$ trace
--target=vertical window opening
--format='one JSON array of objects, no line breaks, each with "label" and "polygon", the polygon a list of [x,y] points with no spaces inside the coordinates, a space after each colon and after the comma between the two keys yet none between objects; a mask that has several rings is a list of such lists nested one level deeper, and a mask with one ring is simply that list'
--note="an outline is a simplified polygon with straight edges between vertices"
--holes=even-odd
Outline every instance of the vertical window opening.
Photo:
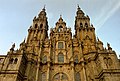
[{"label": "vertical window opening", "polygon": [[17,64],[18,59],[16,57],[14,63],[15,64]]},{"label": "vertical window opening", "polygon": [[40,29],[42,29],[43,25],[44,24],[40,24]]},{"label": "vertical window opening", "polygon": [[46,72],[42,73],[42,81],[46,81],[47,79]]},{"label": "vertical window opening", "polygon": [[47,56],[44,56],[42,60],[43,63],[46,63],[47,61]]},{"label": "vertical window opening", "polygon": [[75,81],[81,81],[80,77],[80,73],[78,71],[75,75]]},{"label": "vertical window opening", "polygon": [[59,49],[63,48],[63,42],[58,42],[58,47]]},{"label": "vertical window opening", "polygon": [[88,24],[86,22],[85,25],[86,29],[88,26]]},{"label": "vertical window opening", "polygon": [[58,62],[63,63],[64,61],[64,56],[61,52],[59,55],[58,53]]},{"label": "vertical window opening", "polygon": [[59,26],[58,31],[59,32],[63,31],[63,27],[61,26]]},{"label": "vertical window opening", "polygon": [[12,64],[14,60],[12,57],[9,61],[9,64]]},{"label": "vertical window opening", "polygon": [[74,62],[76,63],[80,62],[78,60],[78,56],[76,55],[74,59]]},{"label": "vertical window opening", "polygon": [[2,58],[0,58],[0,63],[2,63],[4,59]]},{"label": "vertical window opening", "polygon": [[81,29],[83,26],[83,24],[81,22],[80,25]]},{"label": "vertical window opening", "polygon": [[35,28],[37,28],[37,24],[35,24]]}]

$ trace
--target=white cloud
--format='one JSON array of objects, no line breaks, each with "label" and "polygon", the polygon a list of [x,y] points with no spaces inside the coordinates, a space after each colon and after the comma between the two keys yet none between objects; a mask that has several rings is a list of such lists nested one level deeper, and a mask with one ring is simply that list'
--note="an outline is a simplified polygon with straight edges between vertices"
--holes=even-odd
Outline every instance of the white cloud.
[{"label": "white cloud", "polygon": [[113,2],[109,2],[106,6],[103,7],[102,13],[101,11],[99,18],[98,16],[96,23],[97,21],[97,26],[96,24],[97,30],[101,28],[110,17],[115,14],[115,13],[120,7],[120,1],[117,2],[117,1]]}]

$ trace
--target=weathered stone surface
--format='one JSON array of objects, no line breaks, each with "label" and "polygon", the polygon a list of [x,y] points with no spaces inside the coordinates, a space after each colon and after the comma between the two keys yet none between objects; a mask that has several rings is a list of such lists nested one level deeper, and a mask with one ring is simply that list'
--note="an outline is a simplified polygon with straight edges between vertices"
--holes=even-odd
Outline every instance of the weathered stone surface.
[{"label": "weathered stone surface", "polygon": [[2,54],[0,57],[0,81],[120,81],[120,61],[117,57],[115,52],[112,49],[109,43],[107,44],[108,48],[107,49],[103,47],[103,45],[102,41],[98,38],[96,39],[95,29],[93,25],[91,25],[89,16],[85,16],[84,12],[81,10],[79,6],[78,7],[75,19],[75,34],[72,38],[72,34],[71,29],[66,26],[66,23],[60,15],[60,17],[56,24],[55,28],[51,28],[49,38],[48,35],[48,22],[47,20],[45,8],[43,8],[41,12],[37,15],[39,16],[33,19],[33,23],[28,30],[28,33],[27,40],[25,40],[20,44],[20,48],[18,50],[14,50],[15,46],[15,44],[13,44],[10,50],[7,55],[3,56]]}]

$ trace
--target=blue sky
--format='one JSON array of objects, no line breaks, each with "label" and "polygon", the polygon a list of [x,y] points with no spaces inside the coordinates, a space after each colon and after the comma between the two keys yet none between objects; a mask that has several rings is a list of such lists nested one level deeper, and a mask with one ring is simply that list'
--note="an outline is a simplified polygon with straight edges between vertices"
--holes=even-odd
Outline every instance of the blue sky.
[{"label": "blue sky", "polygon": [[103,41],[105,48],[108,41],[110,43],[112,48],[116,51],[119,56],[120,54],[120,46],[119,48],[120,42],[120,34],[119,36],[120,28],[120,0],[18,0],[0,0],[0,42],[0,54],[7,54],[8,51],[13,43],[16,43],[16,49],[19,48],[19,45],[27,35],[27,31],[30,25],[32,25],[32,21],[35,15],[36,17],[38,14],[44,6],[45,5],[46,5],[46,9],[48,20],[49,28],[54,27],[55,27],[55,24],[59,18],[60,14],[61,14],[64,20],[67,24],[67,26],[72,28],[73,31],[74,29],[74,24],[77,7],[77,3],[85,13],[87,16],[88,14],[91,19],[91,22],[94,26],[96,29],[96,36],[97,36]]}]

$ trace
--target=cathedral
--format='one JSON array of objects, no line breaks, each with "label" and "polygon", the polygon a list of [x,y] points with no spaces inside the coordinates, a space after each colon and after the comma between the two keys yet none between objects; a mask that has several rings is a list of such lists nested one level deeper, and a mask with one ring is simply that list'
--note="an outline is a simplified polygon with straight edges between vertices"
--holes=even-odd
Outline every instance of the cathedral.
[{"label": "cathedral", "polygon": [[55,27],[50,29],[50,33],[48,33],[48,29],[49,29],[46,10],[45,8],[42,9],[38,15],[38,16],[34,17],[33,22],[33,24],[29,27],[28,31],[28,35],[26,39],[21,42],[20,45],[19,49],[15,50],[15,43],[11,46],[10,50],[7,53],[7,55],[0,55],[0,81],[120,81],[120,59],[118,59],[116,52],[112,50],[112,48],[108,42],[107,44],[107,48],[103,47],[103,42],[97,37],[96,36],[95,31],[95,27],[91,24],[89,16],[84,13],[78,5],[78,7],[76,13],[74,26],[75,34],[76,35],[72,35],[72,33],[71,28],[66,27],[66,23],[61,16],[55,24]]}]

